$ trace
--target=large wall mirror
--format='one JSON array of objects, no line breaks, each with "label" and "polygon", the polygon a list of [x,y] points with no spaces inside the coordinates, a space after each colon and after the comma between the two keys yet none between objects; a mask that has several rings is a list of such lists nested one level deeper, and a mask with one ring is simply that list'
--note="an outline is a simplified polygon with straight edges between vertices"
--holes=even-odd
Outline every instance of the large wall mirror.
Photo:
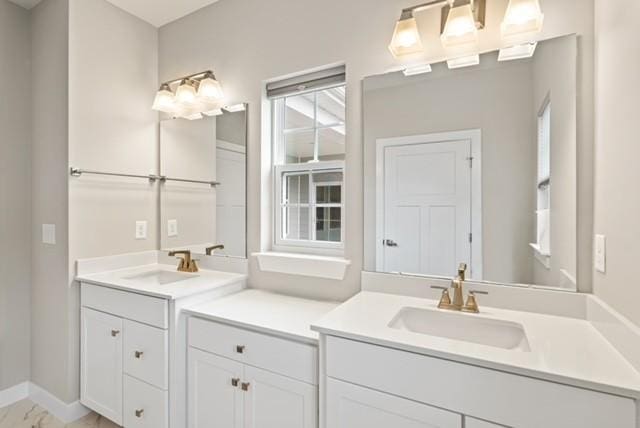
[{"label": "large wall mirror", "polygon": [[467,262],[469,279],[499,283],[530,284],[576,290],[576,119],[577,37],[571,35],[539,42],[532,58],[500,62],[498,52],[484,53],[478,66],[450,70],[446,63],[433,65],[430,73],[408,76],[401,72],[368,77],[364,82],[365,265],[366,270],[451,278],[460,262]]},{"label": "large wall mirror", "polygon": [[245,105],[244,110],[231,112],[225,111],[220,115],[196,120],[174,119],[162,121],[160,125],[160,174],[167,178],[163,183],[161,193],[161,246],[162,250],[188,249],[197,254],[217,256],[246,257],[246,173],[247,151],[247,110]]}]

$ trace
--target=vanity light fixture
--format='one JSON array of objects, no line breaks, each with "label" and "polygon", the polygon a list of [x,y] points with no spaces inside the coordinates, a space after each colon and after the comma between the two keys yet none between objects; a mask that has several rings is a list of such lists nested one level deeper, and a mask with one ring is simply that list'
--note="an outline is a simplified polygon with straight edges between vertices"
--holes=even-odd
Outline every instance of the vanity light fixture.
[{"label": "vanity light fixture", "polygon": [[431,65],[427,63],[423,64],[421,64],[413,65],[408,67],[403,70],[403,74],[406,76],[410,76],[422,74],[427,73],[431,73],[432,69]]},{"label": "vanity light fixture", "polygon": [[238,104],[227,106],[225,106],[224,109],[225,110],[228,112],[232,113],[236,112],[245,111],[245,104],[244,104],[240,103],[242,104]]},{"label": "vanity light fixture", "polygon": [[456,69],[461,68],[478,65],[480,62],[480,58],[478,54],[474,54],[476,55],[472,55],[461,57],[456,58],[449,60],[447,60],[447,64],[449,69]]},{"label": "vanity light fixture", "polygon": [[507,61],[528,58],[532,57],[534,55],[537,45],[537,41],[532,43],[526,43],[500,49],[499,54],[498,61]]},{"label": "vanity light fixture", "polygon": [[[218,114],[223,105],[224,95],[220,82],[216,79],[214,73],[210,70],[164,82],[156,94],[152,109],[170,114],[174,117],[179,117],[194,120],[202,118],[204,113],[210,116]],[[172,88],[176,88],[174,93]]]},{"label": "vanity light fixture", "polygon": [[503,39],[509,40],[520,43],[526,41],[531,41],[530,38],[541,31],[543,26],[544,16],[540,7],[539,0],[510,0],[501,26],[501,31]]}]

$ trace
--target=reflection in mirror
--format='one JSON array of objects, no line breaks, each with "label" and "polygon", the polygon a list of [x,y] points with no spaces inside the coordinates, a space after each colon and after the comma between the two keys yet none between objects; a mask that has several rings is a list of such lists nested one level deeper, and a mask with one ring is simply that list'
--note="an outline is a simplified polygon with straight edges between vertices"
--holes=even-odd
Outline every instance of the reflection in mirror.
[{"label": "reflection in mirror", "polygon": [[[246,110],[244,110],[196,120],[175,119],[162,121],[160,127],[161,175],[168,178],[163,182],[161,194],[161,246],[162,250],[189,249],[195,254],[246,257],[246,144],[247,134]],[[207,182],[217,182],[214,187]],[[195,182],[181,181],[171,179],[188,180]]]},{"label": "reflection in mirror", "polygon": [[577,39],[572,35],[538,43],[534,57],[513,61],[498,61],[497,51],[481,55],[481,65],[450,71],[445,64],[433,64],[433,72],[409,77],[395,72],[366,78],[364,82],[365,268],[369,270],[452,277],[460,261],[468,264],[468,279],[505,283],[531,284],[576,290],[576,83]]}]

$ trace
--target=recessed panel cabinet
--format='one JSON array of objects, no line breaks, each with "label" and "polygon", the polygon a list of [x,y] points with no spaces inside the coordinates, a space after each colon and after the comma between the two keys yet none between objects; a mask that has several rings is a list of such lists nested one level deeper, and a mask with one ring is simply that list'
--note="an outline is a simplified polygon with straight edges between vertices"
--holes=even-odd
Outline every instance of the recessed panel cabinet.
[{"label": "recessed panel cabinet", "polygon": [[[316,356],[305,361],[298,358],[313,349],[317,353],[316,347],[216,323],[192,318],[189,323],[188,392],[188,428],[316,428],[318,423],[318,387],[301,379],[315,379]],[[292,350],[291,354],[282,351],[279,346]],[[258,367],[247,363],[249,360],[264,367]],[[309,372],[305,372],[301,367],[307,367]],[[279,360],[274,359],[274,355],[279,355]]]}]

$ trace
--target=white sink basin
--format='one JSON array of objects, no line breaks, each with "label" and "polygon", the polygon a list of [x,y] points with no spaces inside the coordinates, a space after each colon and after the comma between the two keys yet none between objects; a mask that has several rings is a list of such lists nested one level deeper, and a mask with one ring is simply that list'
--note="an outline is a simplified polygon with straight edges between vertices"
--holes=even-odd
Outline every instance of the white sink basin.
[{"label": "white sink basin", "polygon": [[392,328],[427,335],[490,346],[504,349],[530,352],[530,347],[523,326],[517,323],[508,321],[489,319],[471,314],[460,313],[409,307],[403,307],[388,325]]},{"label": "white sink basin", "polygon": [[122,278],[146,284],[155,285],[165,285],[198,277],[198,275],[174,271],[156,270],[133,275]]}]

